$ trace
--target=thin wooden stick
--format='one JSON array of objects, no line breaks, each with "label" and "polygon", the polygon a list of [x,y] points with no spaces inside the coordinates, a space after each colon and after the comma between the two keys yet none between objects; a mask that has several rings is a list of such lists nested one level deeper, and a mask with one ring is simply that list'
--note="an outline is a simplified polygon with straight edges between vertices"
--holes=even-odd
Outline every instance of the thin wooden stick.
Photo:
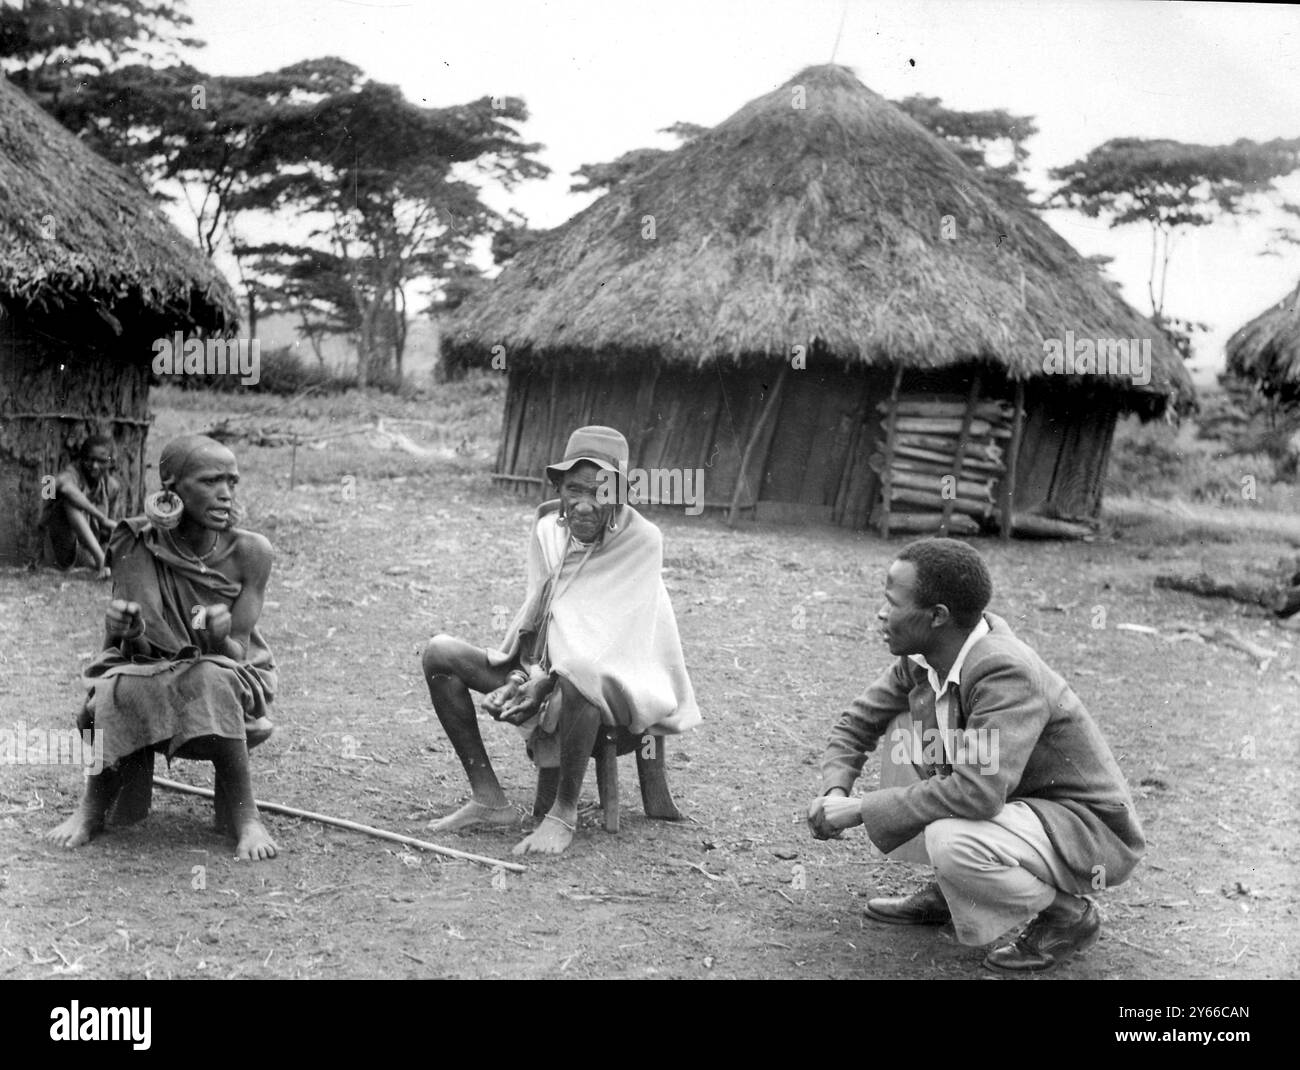
[{"label": "thin wooden stick", "polygon": [[10,412],[0,414],[0,419],[51,419],[81,421],[96,423],[107,423],[147,427],[151,426],[153,420],[122,417],[116,417],[106,414],[81,414],[61,412]]},{"label": "thin wooden stick", "polygon": [[[767,394],[742,456],[736,483],[730,505],[727,521],[728,527],[734,527],[740,510],[742,495],[749,490],[748,472],[761,437],[766,434],[770,416],[775,417],[789,365],[783,362],[774,386]],[[758,488],[754,491],[752,506],[756,509],[761,491],[762,475],[761,469],[758,476]],[[770,438],[767,446],[770,450]]]},{"label": "thin wooden stick", "polygon": [[1017,380],[1015,387],[1015,399],[1011,440],[1006,453],[1006,471],[999,491],[1000,503],[1000,530],[999,534],[1001,542],[1009,542],[1012,536],[1014,500],[1019,466],[1019,455],[1023,438],[1025,414],[1024,410],[1025,388],[1023,380]]},{"label": "thin wooden stick", "polygon": [[[254,800],[256,807],[260,810],[311,820],[321,823],[354,831],[439,854],[492,867],[498,867],[516,872],[525,872],[526,866],[447,848],[422,840],[343,819],[303,810],[285,805]],[[213,790],[181,783],[158,776],[153,776],[153,783],[162,788],[211,799],[215,796]]]}]

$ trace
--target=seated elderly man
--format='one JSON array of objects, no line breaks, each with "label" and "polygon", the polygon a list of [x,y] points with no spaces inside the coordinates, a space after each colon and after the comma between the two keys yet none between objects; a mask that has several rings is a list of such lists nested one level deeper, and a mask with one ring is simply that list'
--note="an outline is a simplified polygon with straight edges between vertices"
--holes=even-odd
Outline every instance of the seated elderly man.
[{"label": "seated elderly man", "polygon": [[63,847],[81,847],[100,831],[111,806],[123,821],[142,818],[149,809],[154,752],[214,762],[216,825],[235,840],[237,858],[258,861],[276,856],[277,848],[261,822],[252,794],[248,750],[271,735],[267,711],[278,680],[272,656],[257,627],[274,555],[265,537],[238,527],[239,511],[234,494],[239,475],[234,454],[219,442],[196,434],[171,440],[162,451],[158,469],[164,490],[147,498],[144,515],[119,522],[109,544],[114,596],[107,612],[104,649],[84,673],[89,692],[78,727],[94,729],[103,747],[104,771],[88,777],[78,810],[46,836]]},{"label": "seated elderly man", "polygon": [[[983,946],[1028,920],[1018,940],[989,951],[983,963],[993,970],[1020,972],[1048,969],[1097,941],[1100,915],[1088,894],[1125,881],[1146,848],[1126,782],[1096,724],[1067,683],[1014,634],[1002,618],[984,611],[993,593],[989,572],[976,550],[956,540],[932,538],[904,546],[888,571],[879,619],[886,644],[897,660],[842,714],[831,735],[821,763],[825,792],[811,803],[807,817],[814,836],[825,839],[860,823],[880,850],[891,852],[921,834],[938,881],[907,897],[871,899],[865,913],[877,922],[912,925],[952,923],[960,943]],[[847,797],[869,753],[898,715],[910,715],[911,731],[889,742],[894,756],[916,769],[912,784],[884,787],[856,799]]]},{"label": "seated elderly man", "polygon": [[122,513],[120,483],[110,472],[113,459],[113,442],[108,436],[94,435],[83,441],[75,461],[61,471],[55,479],[53,496],[46,504],[40,527],[48,534],[47,560],[60,569],[69,569],[80,560],[92,564],[99,579],[108,579],[111,574],[106,562],[106,547],[113,528]]},{"label": "seated elderly man", "polygon": [[[545,470],[559,497],[538,507],[529,542],[526,595],[499,651],[490,651],[442,634],[431,639],[424,650],[423,666],[435,710],[470,781],[471,800],[452,814],[429,825],[435,831],[459,830],[478,824],[513,825],[516,816],[494,772],[480,734],[470,689],[487,694],[482,707],[491,717],[522,727],[530,754],[541,770],[539,798],[554,794],[554,802],[535,831],[515,846],[514,853],[560,854],[570,845],[576,828],[579,794],[600,726],[618,726],[634,734],[677,734],[701,721],[682,652],[674,613],[662,580],[662,537],[658,528],[626,503],[627,442],[617,430],[591,425],[571,434],[564,458]],[[672,811],[646,816],[677,817]]]}]

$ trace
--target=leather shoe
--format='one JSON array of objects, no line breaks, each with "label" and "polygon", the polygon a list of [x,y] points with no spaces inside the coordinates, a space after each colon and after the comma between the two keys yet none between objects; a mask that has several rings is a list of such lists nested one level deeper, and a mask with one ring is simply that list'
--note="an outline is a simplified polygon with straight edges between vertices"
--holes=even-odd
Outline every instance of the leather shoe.
[{"label": "leather shoe", "polygon": [[900,925],[942,925],[951,920],[951,913],[937,882],[931,882],[922,889],[906,897],[875,898],[868,901],[864,912],[867,917],[878,922]]},{"label": "leather shoe", "polygon": [[1098,941],[1100,929],[1100,914],[1094,903],[1085,899],[1086,908],[1082,916],[1076,920],[1063,922],[1045,912],[1041,913],[1028,924],[1014,943],[994,949],[985,958],[984,965],[991,969],[1008,972],[1034,972],[1049,969],[1073,955],[1090,947]]}]

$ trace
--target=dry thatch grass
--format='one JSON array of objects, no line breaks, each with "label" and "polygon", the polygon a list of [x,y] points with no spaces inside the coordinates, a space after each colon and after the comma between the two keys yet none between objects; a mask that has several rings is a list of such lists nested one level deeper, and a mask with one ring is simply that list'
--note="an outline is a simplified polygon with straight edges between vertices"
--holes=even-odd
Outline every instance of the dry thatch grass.
[{"label": "dry thatch grass", "polygon": [[[1195,396],[1179,357],[1153,325],[1123,302],[1093,267],[1027,207],[1002,201],[945,144],[839,66],[812,66],[637,177],[633,177],[545,236],[504,269],[496,284],[454,316],[446,341],[450,358],[474,363],[498,343],[514,358],[653,359],[696,364],[789,356],[794,344],[815,344],[846,364],[942,368],[970,361],[987,362],[1022,380],[1042,374],[1043,342],[1072,330],[1078,338],[1150,338],[1154,358],[1150,385],[1112,379],[1105,385],[1125,391],[1125,406],[1159,412],[1171,395],[1184,403]],[[944,216],[954,217],[957,240],[940,237]],[[647,215],[654,218],[654,239],[641,236]],[[793,106],[801,86],[806,107]]]},{"label": "dry thatch grass", "polygon": [[1294,290],[1233,334],[1225,345],[1228,373],[1255,381],[1269,395],[1285,392],[1300,393],[1300,283]]},{"label": "dry thatch grass", "polygon": [[138,308],[205,328],[221,328],[239,318],[235,297],[219,271],[167,221],[162,213],[124,173],[90,151],[0,75],[0,299],[48,309],[89,300],[120,318]]}]

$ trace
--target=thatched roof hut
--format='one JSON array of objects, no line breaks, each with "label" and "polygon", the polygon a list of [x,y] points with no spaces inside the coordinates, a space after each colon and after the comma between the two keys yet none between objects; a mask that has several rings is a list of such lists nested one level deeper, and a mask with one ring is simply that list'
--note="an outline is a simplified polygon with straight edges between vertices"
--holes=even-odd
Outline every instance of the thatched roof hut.
[{"label": "thatched roof hut", "polygon": [[119,472],[133,510],[142,504],[148,390],[153,339],[181,331],[187,334],[221,332],[233,326],[238,312],[231,289],[213,265],[179,234],[136,182],[91,152],[0,75],[0,499],[17,505],[0,515],[0,561],[31,560],[43,476],[56,473],[67,461],[69,449],[94,432],[113,435]]},{"label": "thatched roof hut", "polygon": [[[939,391],[965,397],[978,374],[980,397],[1025,400],[1017,507],[1046,506],[1063,515],[1094,515],[1114,419],[1121,410],[1152,416],[1195,397],[1178,355],[1152,324],[1126,305],[1098,272],[1026,206],[1002,201],[948,146],[839,66],[811,67],[606,195],[521,253],[486,292],[465,304],[449,325],[444,349],[450,362],[476,363],[504,355],[511,379],[498,472],[517,481],[537,476],[573,424],[588,421],[625,426],[633,443],[635,465],[705,466],[712,505],[782,503],[854,526],[866,524],[882,488],[865,457],[886,434],[877,402]],[[1044,342],[1070,333],[1078,339],[1135,339],[1150,347],[1150,382],[1123,375],[1044,375]]]},{"label": "thatched roof hut", "polygon": [[1266,395],[1300,399],[1300,283],[1294,290],[1235,332],[1226,343],[1227,369],[1230,374],[1255,382]]}]

